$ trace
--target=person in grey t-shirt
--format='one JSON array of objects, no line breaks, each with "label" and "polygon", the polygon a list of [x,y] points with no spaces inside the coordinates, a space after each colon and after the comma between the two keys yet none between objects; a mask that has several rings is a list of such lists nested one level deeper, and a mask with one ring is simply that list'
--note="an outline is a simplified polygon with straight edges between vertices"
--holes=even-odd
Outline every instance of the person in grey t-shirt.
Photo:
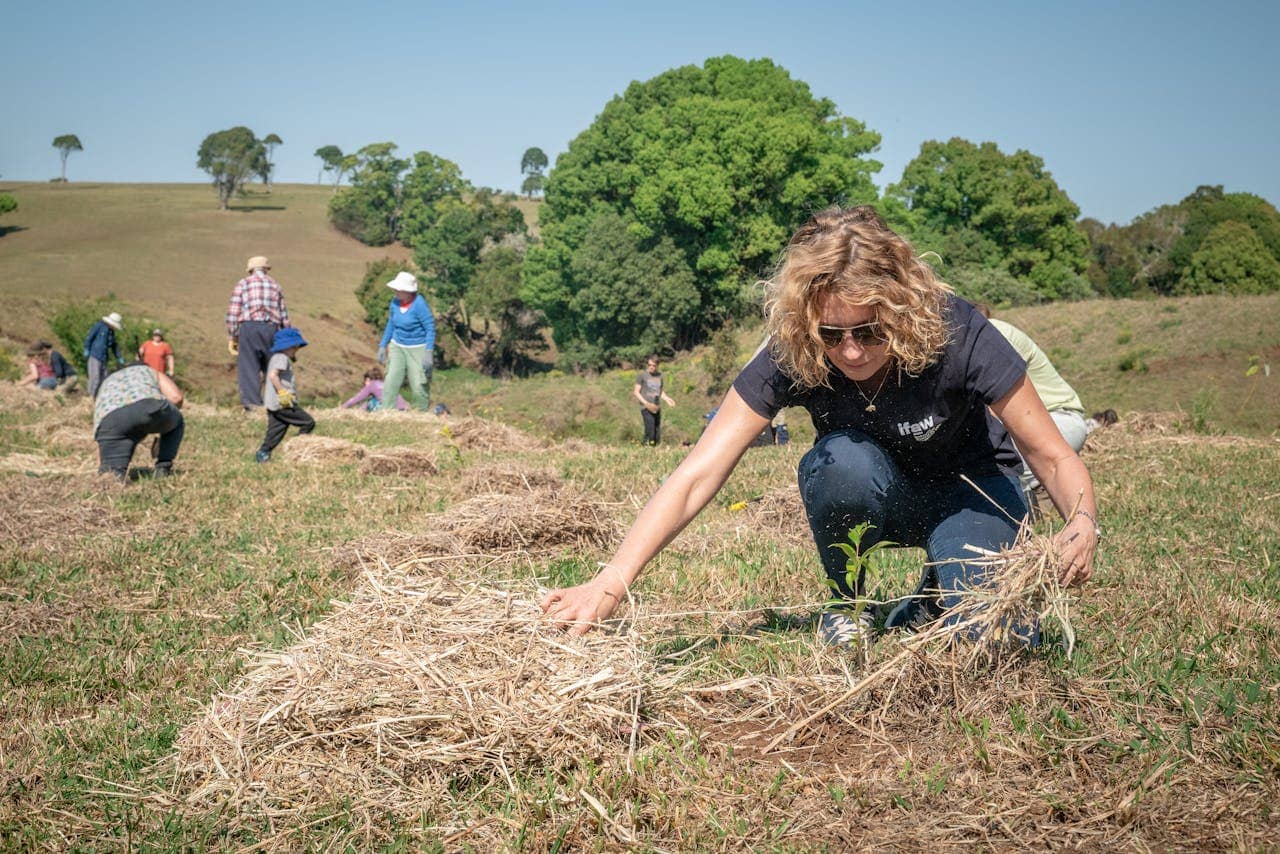
[{"label": "person in grey t-shirt", "polygon": [[267,365],[264,402],[268,418],[267,430],[262,444],[255,457],[257,462],[264,463],[270,461],[272,451],[283,439],[289,426],[297,426],[300,434],[308,434],[314,430],[315,424],[314,418],[297,404],[297,391],[293,370],[293,361],[298,351],[307,345],[300,332],[293,326],[275,331],[271,355]]},{"label": "person in grey t-shirt", "polygon": [[660,437],[661,405],[663,401],[674,408],[675,402],[663,391],[663,380],[658,368],[658,359],[656,355],[650,355],[646,361],[646,370],[638,374],[633,389],[633,397],[640,403],[644,432],[643,444],[651,446],[658,444]]}]

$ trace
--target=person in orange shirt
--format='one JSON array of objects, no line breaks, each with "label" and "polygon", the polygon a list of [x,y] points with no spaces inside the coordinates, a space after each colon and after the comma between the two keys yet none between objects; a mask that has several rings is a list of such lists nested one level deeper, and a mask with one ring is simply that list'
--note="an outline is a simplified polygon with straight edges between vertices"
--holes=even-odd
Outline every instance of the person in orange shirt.
[{"label": "person in orange shirt", "polygon": [[171,347],[164,339],[163,330],[153,328],[150,340],[143,342],[138,351],[139,358],[147,365],[159,373],[163,373],[171,377],[174,373],[174,354]]}]

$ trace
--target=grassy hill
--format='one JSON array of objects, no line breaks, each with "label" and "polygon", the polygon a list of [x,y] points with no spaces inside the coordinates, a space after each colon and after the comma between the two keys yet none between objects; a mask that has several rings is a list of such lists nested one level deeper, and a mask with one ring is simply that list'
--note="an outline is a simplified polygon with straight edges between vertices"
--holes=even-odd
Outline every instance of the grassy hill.
[{"label": "grassy hill", "polygon": [[[278,185],[270,196],[255,190],[226,213],[218,210],[212,189],[204,185],[71,184],[11,184],[21,209],[6,217],[0,241],[0,341],[16,354],[30,338],[49,335],[45,319],[61,299],[116,293],[122,310],[149,317],[168,328],[179,357],[180,378],[197,399],[227,402],[234,397],[233,361],[226,353],[222,319],[229,293],[249,254],[268,254],[283,285],[295,320],[311,341],[301,367],[306,394],[331,402],[357,384],[376,347],[352,293],[369,259],[406,253],[401,247],[369,248],[334,231],[326,222],[327,186]],[[1280,368],[1280,295],[1258,297],[1089,302],[1012,310],[1006,316],[1039,342],[1090,409],[1183,410],[1201,430],[1267,434],[1280,428],[1280,379],[1261,371],[1245,376],[1253,360]],[[634,373],[620,370],[596,379],[547,375],[524,382],[498,383],[459,369],[439,372],[434,395],[460,412],[494,413],[544,435],[616,440],[633,437],[636,415],[628,397]],[[668,386],[680,405],[664,417],[672,441],[693,439],[701,428],[701,415],[717,403],[698,352],[668,363]],[[739,337],[739,356],[744,361],[759,343],[759,329],[746,328]],[[517,202],[535,226],[539,202]]]},{"label": "grassy hill", "polygon": [[69,184],[19,184],[8,187],[19,200],[20,208],[2,223],[9,230],[0,240],[0,336],[19,343],[49,333],[44,320],[60,300],[113,293],[120,299],[120,312],[149,317],[168,330],[178,355],[180,378],[199,398],[229,400],[234,393],[234,374],[222,323],[232,286],[242,276],[245,260],[256,253],[268,256],[285,291],[292,318],[312,343],[306,356],[313,373],[313,390],[339,389],[358,379],[377,345],[373,335],[364,325],[353,292],[369,260],[405,252],[397,247],[369,248],[330,229],[324,216],[331,189],[319,186],[277,185],[271,195],[256,193],[236,201],[229,212],[219,211],[213,191],[206,185]]}]

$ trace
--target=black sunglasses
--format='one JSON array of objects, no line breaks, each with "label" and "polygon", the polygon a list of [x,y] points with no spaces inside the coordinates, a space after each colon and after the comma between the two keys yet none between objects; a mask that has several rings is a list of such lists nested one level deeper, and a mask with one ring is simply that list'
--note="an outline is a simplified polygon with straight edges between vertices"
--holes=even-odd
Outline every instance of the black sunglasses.
[{"label": "black sunglasses", "polygon": [[879,323],[875,322],[871,322],[850,327],[818,326],[819,335],[825,347],[830,348],[838,346],[843,342],[846,334],[851,337],[855,344],[864,347],[885,343],[886,339]]}]

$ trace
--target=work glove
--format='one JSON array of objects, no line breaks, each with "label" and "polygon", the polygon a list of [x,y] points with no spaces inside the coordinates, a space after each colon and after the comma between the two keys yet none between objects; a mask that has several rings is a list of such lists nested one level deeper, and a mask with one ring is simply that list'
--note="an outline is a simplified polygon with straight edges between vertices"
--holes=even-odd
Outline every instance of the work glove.
[{"label": "work glove", "polygon": [[432,374],[434,365],[434,355],[432,350],[429,347],[425,352],[422,362],[422,366],[425,374],[429,376]]},{"label": "work glove", "polygon": [[227,347],[229,353],[234,356],[238,356],[239,350],[238,341],[235,339],[229,339]]},{"label": "work glove", "polygon": [[116,361],[118,367],[123,367],[125,364],[125,360],[121,357],[117,356]]},{"label": "work glove", "polygon": [[280,390],[277,395],[282,408],[293,408],[296,404],[296,395],[292,392],[288,390]]},{"label": "work glove", "polygon": [[387,347],[381,347],[377,351],[376,360],[378,364],[385,364],[387,359]]},{"label": "work glove", "polygon": [[86,349],[83,353],[83,357],[86,361],[90,356],[89,352]]}]

